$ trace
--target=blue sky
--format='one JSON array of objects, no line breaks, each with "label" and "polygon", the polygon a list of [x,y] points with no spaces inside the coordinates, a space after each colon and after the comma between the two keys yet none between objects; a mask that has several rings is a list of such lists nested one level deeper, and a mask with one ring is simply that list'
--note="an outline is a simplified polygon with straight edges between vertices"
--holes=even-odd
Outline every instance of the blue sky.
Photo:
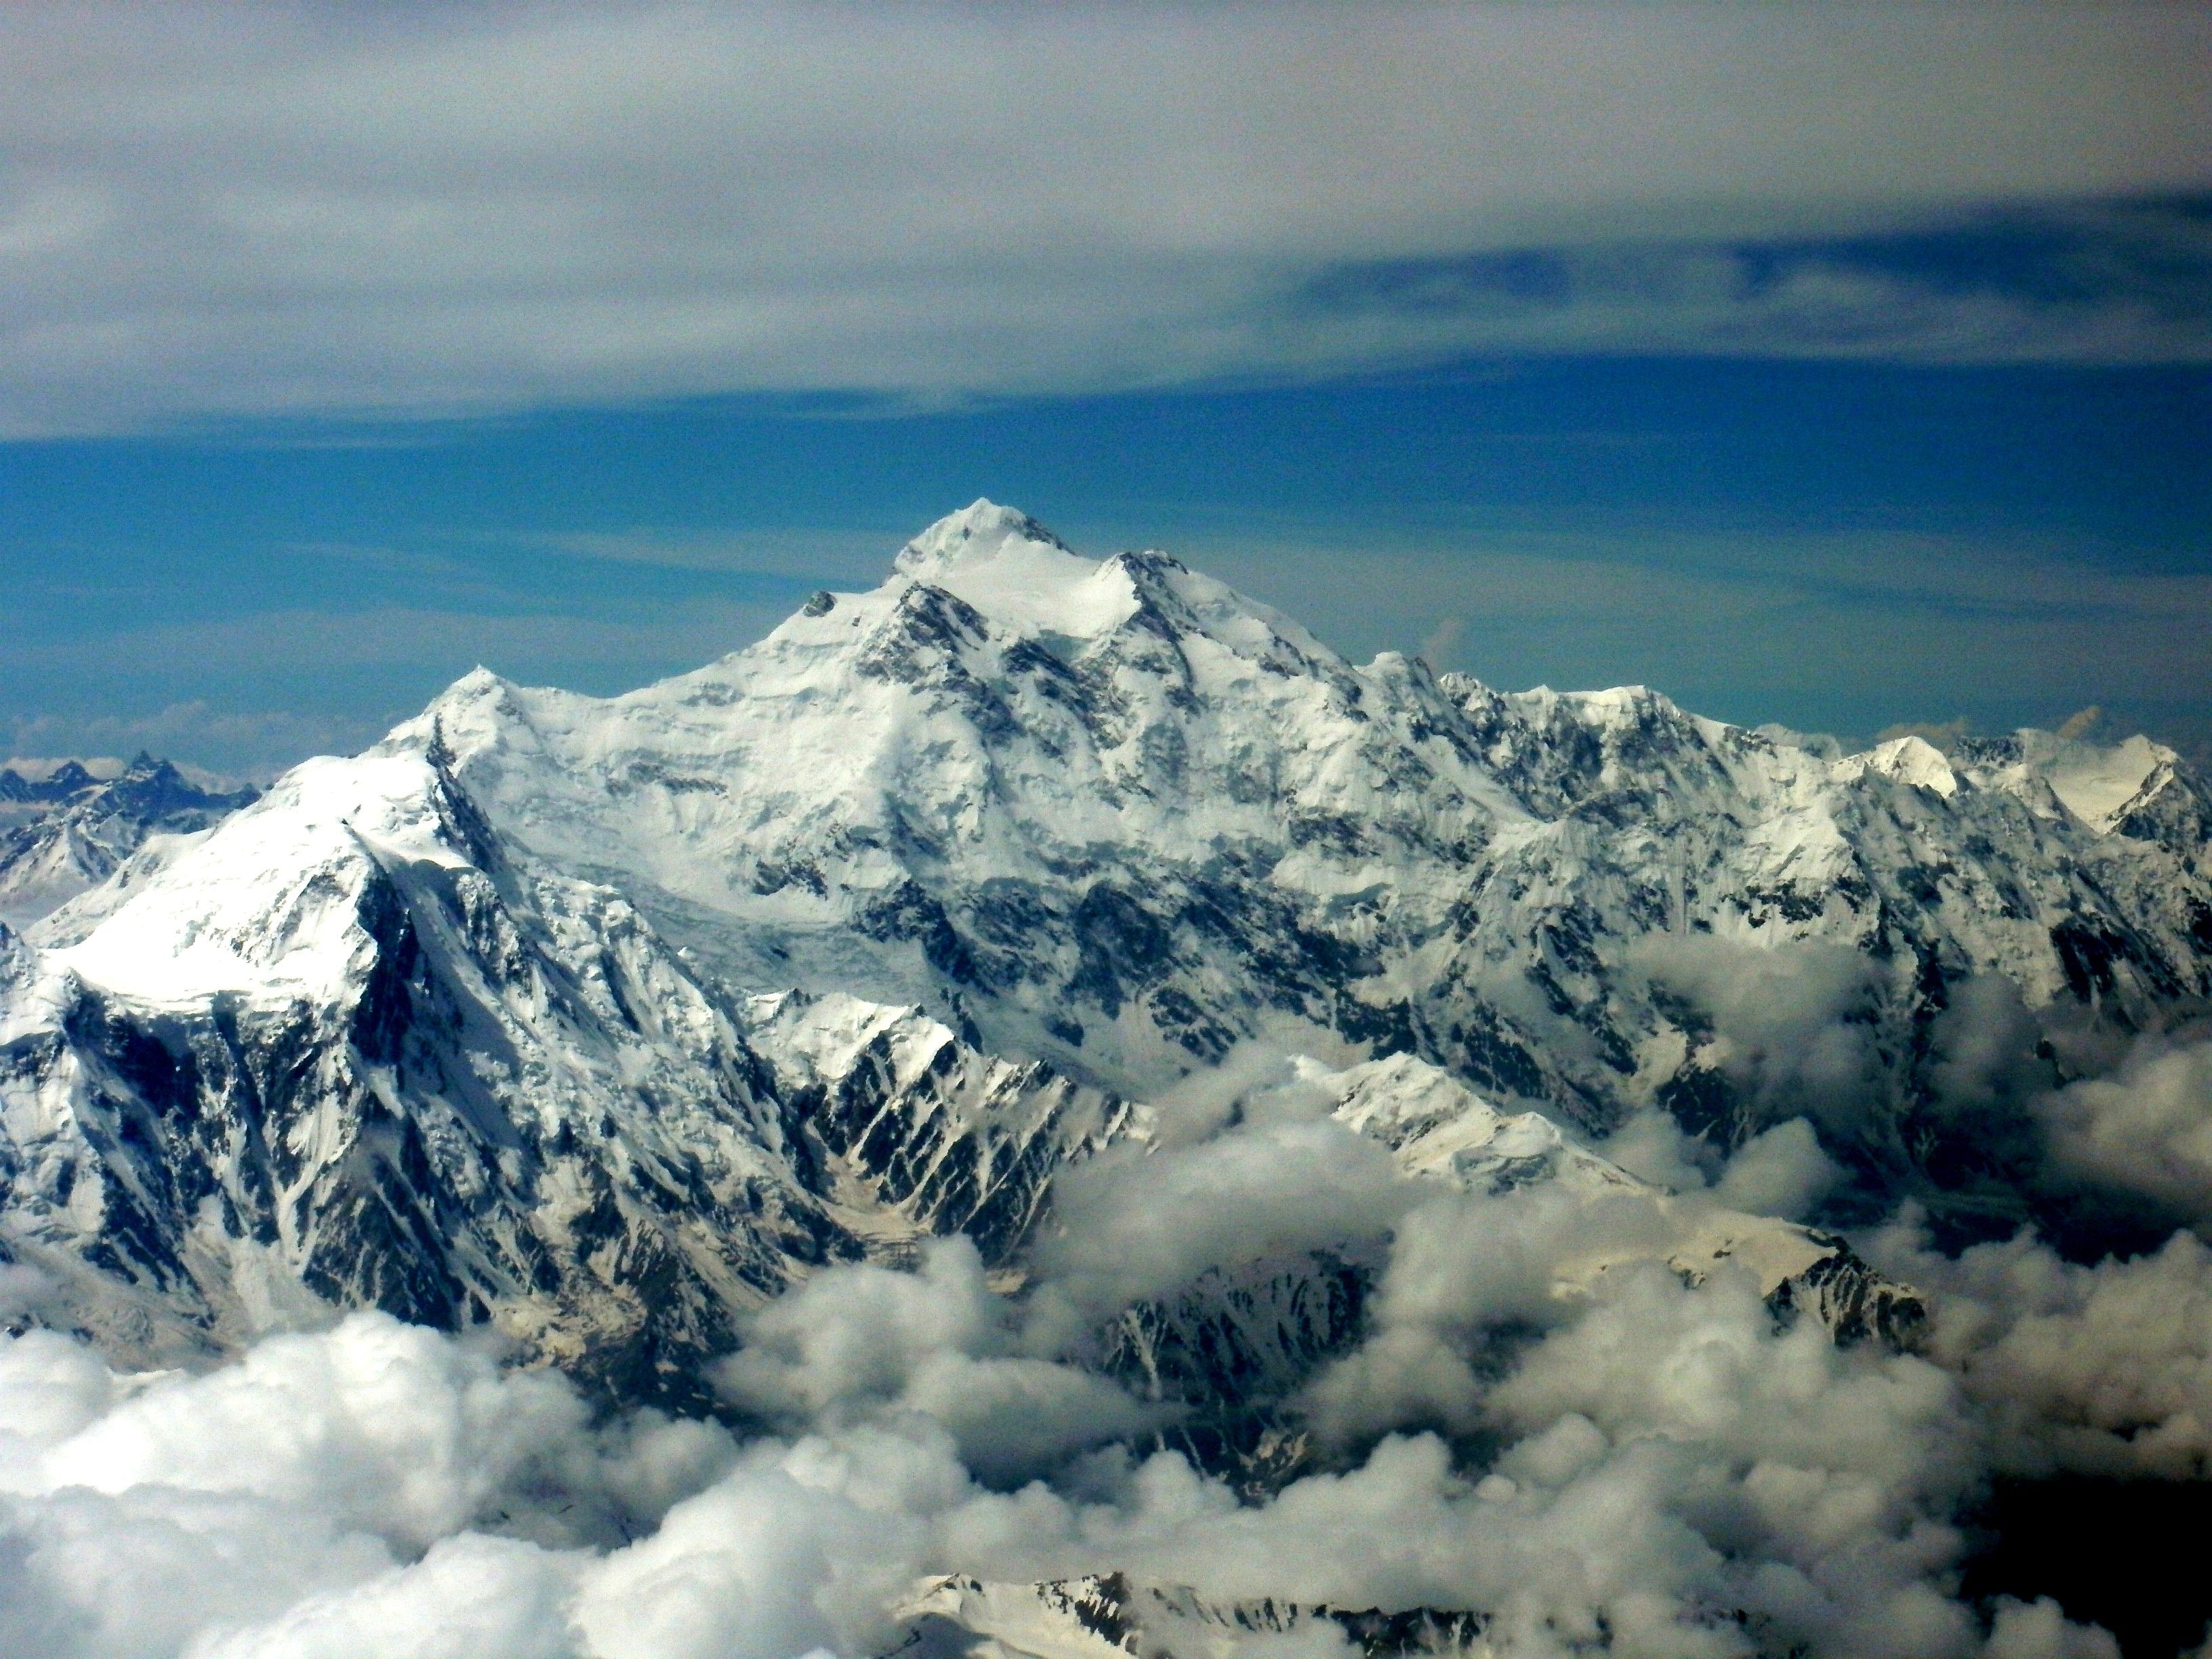
[{"label": "blue sky", "polygon": [[40,67],[0,125],[0,744],[27,755],[153,749],[243,772],[366,741],[478,660],[514,678],[611,692],[757,638],[813,586],[872,583],[906,535],[981,494],[1024,507],[1087,551],[1158,544],[1284,607],[1352,655],[1407,648],[1504,685],[1653,683],[1706,713],[1868,735],[1899,722],[2054,723],[2088,704],[2196,749],[2212,740],[2212,14],[2196,8],[1937,10],[1409,8],[1356,29],[1331,8],[862,11],[817,7],[731,16],[661,6],[425,14],[355,8],[83,14],[72,31],[0,20],[6,60]]}]

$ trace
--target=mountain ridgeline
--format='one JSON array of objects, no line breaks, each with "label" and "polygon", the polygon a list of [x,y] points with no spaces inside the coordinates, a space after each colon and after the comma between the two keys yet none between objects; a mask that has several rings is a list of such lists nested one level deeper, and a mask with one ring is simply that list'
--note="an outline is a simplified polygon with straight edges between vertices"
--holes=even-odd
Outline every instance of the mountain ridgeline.
[{"label": "mountain ridgeline", "polygon": [[70,761],[28,777],[13,768],[0,768],[0,923],[30,921],[110,878],[120,865],[149,847],[174,848],[257,797],[251,787],[228,792],[206,788],[186,779],[174,766],[142,752],[114,776],[96,776],[80,762]]},{"label": "mountain ridgeline", "polygon": [[[1938,750],[1912,737],[1847,755],[1831,741],[1697,718],[1649,690],[1506,694],[1394,653],[1354,666],[1288,619],[1157,552],[1084,560],[1024,515],[981,501],[927,530],[873,591],[817,596],[761,642],[696,672],[610,700],[515,685],[479,669],[360,757],[309,761],[252,801],[203,795],[151,763],[38,803],[0,866],[0,1249],[23,1268],[20,1316],[82,1331],[132,1364],[173,1364],[357,1305],[449,1328],[485,1322],[619,1399],[696,1403],[751,1311],[829,1262],[909,1261],[927,1237],[962,1231],[1016,1284],[1069,1166],[1160,1139],[1159,1102],[1202,1070],[1255,1051],[1295,1056],[1337,1119],[1385,1146],[1407,1176],[1469,1188],[1645,1187],[1583,1144],[1655,1106],[1719,1152],[1802,1114],[1844,1171],[1833,1218],[1873,1217],[1909,1194],[1960,1237],[2008,1232],[2045,1202],[2014,1167],[2022,1097],[2058,1085],[2096,1042],[2187,1018],[2212,994],[2212,794],[2168,750],[2139,738],[2107,746],[2030,732]],[[1270,1407],[1358,1333],[1374,1265],[1348,1249],[1227,1263],[1120,1312],[1095,1334],[1093,1363],[1139,1390],[1200,1410],[1193,1431],[1263,1485],[1283,1443]],[[1810,1310],[1845,1338],[1910,1342],[1917,1305],[1824,1231],[1706,1206],[1655,1248],[1691,1277],[1725,1255],[1753,1263],[1778,1311]]]}]

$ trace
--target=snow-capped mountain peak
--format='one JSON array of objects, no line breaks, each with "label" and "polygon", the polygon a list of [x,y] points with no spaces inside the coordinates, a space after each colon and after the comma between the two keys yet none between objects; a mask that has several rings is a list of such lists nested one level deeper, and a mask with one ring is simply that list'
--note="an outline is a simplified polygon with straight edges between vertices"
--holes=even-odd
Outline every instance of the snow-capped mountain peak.
[{"label": "snow-capped mountain peak", "polygon": [[2138,733],[2111,747],[2049,736],[2046,741],[2030,740],[2027,745],[2029,763],[2037,765],[2061,801],[2087,824],[2106,833],[2118,827],[2131,812],[2141,808],[2171,780],[2177,754]]},{"label": "snow-capped mountain peak", "polygon": [[1121,561],[1096,562],[1078,556],[1054,532],[1018,511],[981,501],[933,526],[899,553],[894,568],[901,577],[949,592],[1013,635],[1035,639],[1091,640],[1125,623],[1139,610],[1139,598]]},{"label": "snow-capped mountain peak", "polygon": [[1079,556],[1053,532],[1019,511],[982,500],[940,520],[908,544],[894,562],[896,573],[914,582],[944,590],[1013,634],[1031,638],[1092,639],[1126,623],[1138,610],[1139,598],[1119,561],[1096,562]]},{"label": "snow-capped mountain peak", "polygon": [[370,761],[317,757],[292,770],[263,799],[226,821],[103,922],[82,943],[56,952],[54,961],[106,991],[147,1006],[188,1006],[221,994],[266,1002],[300,997],[322,1002],[340,994],[365,945],[356,915],[363,885],[386,866],[459,866],[467,860],[434,768],[418,757],[392,757]]},{"label": "snow-capped mountain peak", "polygon": [[943,516],[911,539],[894,559],[897,570],[921,579],[971,558],[989,556],[1010,542],[1042,545],[1076,556],[1066,543],[1050,530],[1023,511],[980,497],[967,507]]},{"label": "snow-capped mountain peak", "polygon": [[1850,757],[1837,763],[1837,776],[1846,781],[1863,772],[1871,771],[1948,798],[1957,791],[1959,781],[1942,753],[1920,736],[1908,735],[1880,744],[1863,756]]}]

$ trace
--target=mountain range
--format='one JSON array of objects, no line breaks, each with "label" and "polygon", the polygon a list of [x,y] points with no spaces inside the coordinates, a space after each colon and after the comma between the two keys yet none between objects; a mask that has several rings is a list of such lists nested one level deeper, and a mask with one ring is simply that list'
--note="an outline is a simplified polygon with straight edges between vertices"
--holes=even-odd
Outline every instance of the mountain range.
[{"label": "mountain range", "polygon": [[[1085,560],[1022,514],[981,501],[929,527],[871,592],[817,594],[762,641],[693,672],[607,699],[467,675],[363,755],[306,762],[258,796],[210,794],[143,757],[118,778],[0,776],[12,827],[0,863],[0,1252],[33,1273],[18,1317],[79,1332],[131,1366],[185,1364],[361,1306],[450,1330],[484,1324],[617,1401],[704,1407],[752,1312],[834,1262],[910,1263],[930,1237],[964,1231],[1010,1293],[1060,1226],[1054,1189],[1069,1170],[1176,1145],[1194,1079],[1264,1077],[1442,1188],[1647,1194],[1670,1218],[1662,1237],[1591,1248],[1575,1272],[1600,1273],[1631,1248],[1695,1280],[1724,1259],[1749,1264],[1779,1317],[1818,1316],[1842,1340],[1911,1345],[1923,1310],[1824,1226],[1667,1194],[1596,1144],[1656,1112],[1718,1158],[1802,1111],[1838,1174],[1820,1219],[1841,1227],[1912,1198],[1954,1238],[1999,1237],[2025,1220],[2094,1225],[2019,1173],[2019,1098],[2063,1085],[2108,1034],[2158,1030],[2212,997],[2212,792],[2171,751],[2141,737],[2107,745],[2033,731],[1937,747],[1911,735],[1869,746],[1693,716],[1650,690],[1505,693],[1395,653],[1355,666],[1289,619],[1158,552]],[[1073,1352],[1176,1418],[1178,1443],[1256,1493],[1313,1465],[1289,1402],[1321,1363],[1356,1341],[1377,1278],[1371,1239],[1242,1253],[1105,1312]],[[1035,1613],[1036,1591],[947,1583],[933,1595],[971,1631]],[[1427,1635],[1354,1636],[1376,1653],[1443,1639]]]}]

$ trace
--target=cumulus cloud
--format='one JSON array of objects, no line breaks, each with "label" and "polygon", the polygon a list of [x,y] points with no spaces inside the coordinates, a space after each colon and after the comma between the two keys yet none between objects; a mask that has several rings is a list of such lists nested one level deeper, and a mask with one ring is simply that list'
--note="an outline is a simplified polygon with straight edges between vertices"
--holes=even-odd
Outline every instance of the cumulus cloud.
[{"label": "cumulus cloud", "polygon": [[985,1479],[1002,1483],[1049,1471],[1074,1450],[1130,1436],[1159,1421],[1159,1415],[1100,1377],[1018,1351],[1019,1339],[1008,1305],[988,1288],[980,1254],[966,1237],[930,1242],[916,1273],[860,1265],[833,1271],[760,1311],[746,1332],[746,1346],[720,1367],[720,1384],[731,1401],[781,1426],[833,1429],[908,1413],[926,1417],[951,1431],[965,1462]]},{"label": "cumulus cloud", "polygon": [[[1532,1659],[1592,1649],[1664,1659],[1792,1652],[1848,1659],[2105,1659],[2112,1644],[2050,1599],[1972,1607],[1954,1595],[1972,1511],[1993,1473],[2203,1477],[2212,1457],[2212,1250],[2185,1232],[2153,1255],[2083,1267],[2027,1236],[1946,1257],[1906,1221],[1862,1243],[1931,1304],[1924,1352],[1838,1346],[1814,1320],[1777,1318],[1750,1269],[1725,1260],[1695,1284],[1665,1264],[1684,1215],[1717,1204],[1802,1207],[1834,1173],[1806,1117],[1783,1118],[1725,1156],[1656,1120],[1632,1121],[1611,1147],[1672,1170],[1678,1196],[1548,1182],[1474,1194],[1404,1179],[1277,1054],[1260,1053],[1170,1101],[1156,1150],[1085,1169],[1018,1293],[997,1289],[965,1239],[926,1243],[913,1271],[842,1265],[758,1311],[717,1380],[746,1431],[643,1412],[595,1414],[557,1374],[507,1370],[492,1347],[357,1313],[325,1332],[273,1337],[206,1375],[119,1376],[80,1342],[46,1330],[0,1338],[0,1646],[31,1657],[507,1655],[522,1659],[767,1659],[885,1652],[901,1639],[896,1607],[925,1574],[1021,1582],[1109,1570],[1194,1586],[1206,1597],[1480,1611],[1493,1651]],[[1363,1237],[1383,1263],[1361,1334],[1285,1410],[1318,1446],[1314,1471],[1256,1503],[1161,1444],[1164,1417],[1080,1365],[1085,1322],[1218,1267]],[[1856,981],[1816,963],[1801,1010],[1847,1004]],[[1271,1659],[1341,1658],[1335,1638],[1313,1633],[1272,1646]],[[1986,1083],[2001,1073],[1959,1045],[1948,1062]]]},{"label": "cumulus cloud", "polygon": [[945,1437],[738,1445],[720,1427],[641,1412],[597,1425],[570,1386],[553,1373],[507,1371],[483,1348],[372,1314],[355,1314],[325,1334],[273,1338],[207,1376],[118,1376],[79,1343],[40,1330],[0,1342],[0,1646],[23,1656],[453,1656],[781,1659],[819,1648],[859,1653],[887,1631],[886,1609],[920,1568],[925,1516],[973,1491]]},{"label": "cumulus cloud", "polygon": [[191,1646],[194,1659],[352,1659],[363,1655],[405,1654],[422,1659],[568,1659],[575,1647],[567,1610],[574,1589],[574,1564],[522,1542],[471,1533],[436,1541],[419,1561],[368,1576],[361,1582],[313,1589],[266,1622],[236,1626],[220,1620]]},{"label": "cumulus cloud", "polygon": [[1802,1220],[1842,1178],[1843,1170],[1822,1149],[1811,1123],[1802,1117],[1788,1120],[1750,1139],[1728,1163],[1716,1188],[1717,1200],[1733,1209]]},{"label": "cumulus cloud", "polygon": [[1669,1113],[1656,1107],[1632,1111],[1608,1136],[1595,1142],[1595,1150],[1637,1176],[1672,1191],[1693,1191],[1707,1187],[1726,1154],[1706,1136],[1688,1134]]},{"label": "cumulus cloud", "polygon": [[[720,10],[639,4],[441,12],[209,7],[15,9],[0,25],[19,85],[0,120],[0,255],[11,276],[0,430],[101,429],[185,414],[460,410],[798,386],[934,394],[1352,367],[1478,347],[1862,350],[2115,356],[2202,349],[2202,321],[2146,277],[2173,267],[2175,232],[2154,213],[2154,255],[2115,262],[2109,234],[2070,282],[1994,285],[1881,267],[1843,240],[1808,258],[1805,231],[1954,225],[1966,203],[2081,200],[2201,186],[2204,23],[2187,9],[1942,14],[1417,9],[1348,20],[1338,8]],[[1836,62],[1850,64],[1851,97],[1834,95]]]},{"label": "cumulus cloud", "polygon": [[1844,1172],[1820,1146],[1817,1133],[1808,1118],[1793,1117],[1753,1134],[1729,1155],[1705,1135],[1690,1135],[1668,1112],[1654,1108],[1634,1112],[1596,1146],[1607,1158],[1633,1174],[1676,1193],[1696,1193],[1711,1188],[1715,1200],[1730,1209],[1796,1220],[1806,1219],[1821,1199],[1842,1180]]},{"label": "cumulus cloud", "polygon": [[1410,1213],[1397,1231],[1376,1308],[1374,1334],[1360,1350],[1330,1366],[1309,1389],[1305,1404],[1317,1432],[1340,1443],[1407,1425],[1468,1430],[1479,1425],[1485,1399],[1482,1346],[1489,1335],[1546,1328],[1574,1316],[1584,1274],[1610,1256],[1664,1252],[1676,1237],[1676,1226],[1648,1194],[1626,1190],[1587,1198],[1548,1183],[1498,1195],[1479,1194],[1443,1195]]},{"label": "cumulus cloud", "polygon": [[[1951,1376],[1923,1358],[1838,1348],[1809,1323],[1779,1331],[1748,1274],[1724,1271],[1695,1289],[1649,1264],[1608,1276],[1583,1306],[1552,1311],[1554,1324],[1471,1403],[1498,1448],[1480,1480],[1459,1475],[1443,1443],[1431,1436],[1384,1439],[1355,1470],[1298,1483],[1269,1507],[1186,1522],[1164,1534],[1115,1537],[1120,1552],[1152,1563],[1171,1558],[1221,1593],[1258,1594],[1294,1580],[1296,1595],[1386,1596],[1486,1608],[1501,1651],[1549,1654],[1611,1637],[1614,1652],[1684,1654],[1769,1652],[1917,1656],[1975,1653],[1983,1644],[1975,1615],[1945,1593],[1966,1542],[1951,1517],[1980,1476],[1978,1426]],[[2039,1613],[2008,1642],[2045,1634]],[[2061,1639],[2097,1639],[2058,1621]]]},{"label": "cumulus cloud", "polygon": [[1949,981],[1917,1054],[1884,1054],[1870,1015],[1898,990],[1895,965],[1846,947],[1809,939],[1764,947],[1706,935],[1641,941],[1632,957],[1689,1034],[1693,1059],[1727,1084],[1725,1115],[1686,1126],[1658,1109],[1630,1114],[1601,1147],[1624,1167],[1677,1191],[1705,1191],[1729,1206],[1803,1220],[1850,1177],[1837,1158],[1863,1149],[1895,1170],[1912,1163],[1974,1217],[2023,1220],[2033,1212],[2071,1237],[2142,1238],[2212,1219],[2212,1046],[2196,1026],[2136,1034],[2065,1000],[2031,1011],[2017,985],[2000,973],[1973,974]]},{"label": "cumulus cloud", "polygon": [[2033,1475],[2060,1470],[2106,1475],[2202,1479],[2212,1474],[2212,1252],[2191,1233],[2177,1232],[2156,1252],[2088,1265],[2069,1262],[2030,1235],[1970,1249],[1954,1260],[1926,1248],[1907,1218],[1881,1241],[1876,1258],[1932,1292],[1929,1352],[1960,1377],[1964,1389],[1990,1414],[1997,1468]]},{"label": "cumulus cloud", "polygon": [[[1411,1215],[1399,1233],[1372,1332],[1359,1351],[1322,1374],[1306,1402],[1323,1431],[1443,1427],[1490,1468],[1445,1522],[1471,1559],[1449,1592],[1496,1612],[1516,1641],[1546,1652],[1536,1632],[1618,1632],[1625,1651],[1940,1655],[1981,1651],[1980,1626],[1946,1589],[1967,1546],[1955,1518],[1983,1487],[1998,1441],[2049,1431],[2066,1390],[2095,1384],[2022,1359],[2002,1378],[1968,1363],[1990,1340],[1964,1334],[1976,1314],[1954,1308],[1943,1348],[1932,1357],[1838,1347],[1810,1320],[1778,1326],[1750,1273],[1728,1263],[1694,1287],[1648,1255],[1592,1274],[1574,1271],[1588,1253],[1654,1239],[1660,1227],[1648,1200],[1585,1213],[1539,1189],[1462,1200]],[[1989,1652],[2090,1654],[2112,1651],[2107,1636],[2069,1622],[2054,1603],[1998,1609]],[[1367,1467],[1389,1467],[1408,1442],[1383,1441]],[[1511,1528],[1510,1541],[1474,1523],[1484,1515]]]},{"label": "cumulus cloud", "polygon": [[[756,1456],[728,1479],[672,1510],[657,1534],[597,1565],[583,1584],[575,1618],[586,1651],[611,1659],[656,1659],[672,1655],[729,1656],[729,1659],[775,1659],[819,1650],[854,1653],[894,1638],[890,1608],[921,1566],[927,1496],[896,1490],[871,1493],[848,1468],[819,1466],[817,1449],[803,1446],[786,1456]],[[941,1454],[928,1473],[946,1477]]]},{"label": "cumulus cloud", "polygon": [[1162,1096],[1152,1139],[1095,1158],[1057,1176],[1048,1233],[1035,1247],[1018,1304],[992,1292],[976,1249],[963,1237],[929,1242],[913,1273],[863,1266],[829,1271],[753,1317],[743,1347],[717,1373],[725,1397],[769,1425],[821,1431],[918,1414],[950,1432],[969,1467],[994,1486],[1051,1472],[1075,1451],[1164,1425],[1170,1415],[1064,1360],[1091,1352],[1103,1322],[1133,1304],[1183,1289],[1210,1271],[1297,1261],[1309,1251],[1380,1240],[1424,1192],[1399,1173],[1387,1149],[1329,1118],[1330,1099],[1272,1044],[1252,1044]]},{"label": "cumulus cloud", "polygon": [[2154,1036],[2133,1044],[2119,1066],[2107,1075],[2081,1079],[2037,1098],[2033,1108],[2046,1137],[2052,1177],[2063,1185],[2101,1188],[2131,1197],[2170,1221],[2212,1222],[2212,1041],[2174,1042]]},{"label": "cumulus cloud", "polygon": [[[171,1372],[119,1378],[79,1342],[40,1329],[9,1339],[0,1382],[0,1492],[68,1489],[113,1495],[150,1487],[232,1496],[281,1506],[313,1501],[347,1531],[376,1538],[396,1550],[416,1550],[486,1513],[520,1516],[535,1534],[556,1542],[623,1535],[716,1476],[736,1455],[730,1435],[714,1425],[644,1411],[597,1427],[568,1383],[553,1372],[504,1370],[493,1349],[362,1312],[324,1334],[270,1336],[234,1364],[198,1376]],[[530,1501],[539,1489],[566,1493],[558,1510]]]},{"label": "cumulus cloud", "polygon": [[1947,987],[1948,1004],[1932,1024],[1929,1084],[1934,1109],[1945,1125],[1990,1146],[2014,1137],[2025,1121],[2022,1109],[2027,1098],[2056,1081],[2049,1063],[2040,1055],[2045,1036],[2041,1025],[2026,1006],[2017,985],[2000,974],[1970,975]]},{"label": "cumulus cloud", "polygon": [[[276,1338],[207,1376],[118,1377],[76,1342],[44,1332],[0,1340],[0,1420],[9,1425],[0,1512],[0,1636],[25,1656],[489,1654],[556,1659],[865,1654],[896,1644],[895,1604],[920,1575],[954,1571],[1013,1582],[1111,1569],[1196,1586],[1209,1597],[1480,1608],[1498,1653],[1545,1656],[1599,1643],[1622,1655],[2101,1655],[2111,1649],[2050,1603],[2005,1605],[1990,1630],[1946,1591],[1964,1543],[1950,1518],[1984,1466],[1975,1380],[1932,1359],[1834,1346],[1809,1321],[1779,1329],[1749,1275],[1724,1269],[1695,1288],[1660,1267],[1630,1265],[1564,1298],[1553,1279],[1584,1242],[1559,1216],[1516,1194],[1406,1222],[1383,1329],[1424,1322],[1465,1364],[1489,1321],[1518,1324],[1520,1344],[1474,1376],[1460,1449],[1430,1432],[1388,1433],[1358,1460],[1251,1505],[1175,1454],[1111,1448],[1079,1458],[1050,1483],[980,1485],[960,1455],[968,1427],[916,1385],[948,1353],[980,1366],[1024,1362],[965,1246],[939,1246],[915,1274],[833,1268],[755,1332],[763,1357],[732,1371],[735,1390],[790,1406],[798,1437],[735,1443],[722,1430],[647,1415],[596,1425],[558,1377],[506,1372],[481,1348],[362,1314],[320,1335]],[[1004,1413],[1035,1394],[980,1389]]]},{"label": "cumulus cloud", "polygon": [[1256,1045],[1220,1074],[1209,1074],[1170,1095],[1160,1150],[1120,1149],[1070,1170],[1054,1182],[1053,1229],[1036,1249],[1037,1272],[1073,1324],[1060,1339],[1134,1302],[1182,1286],[1208,1267],[1232,1267],[1263,1259],[1378,1237],[1419,1197],[1399,1174],[1387,1149],[1328,1117],[1331,1103],[1316,1086],[1302,1081],[1280,1051]]},{"label": "cumulus cloud", "polygon": [[1698,1061],[1725,1077],[1750,1120],[1731,1127],[1744,1133],[1790,1116],[1807,1115],[1840,1134],[1861,1133],[1883,1093],[1886,1069],[1869,1021],[1857,1017],[1870,1012],[1883,991],[1882,966],[1862,951],[1814,939],[1762,947],[1711,935],[1655,935],[1638,943],[1632,957],[1659,992],[1676,1000],[1705,1035]]},{"label": "cumulus cloud", "polygon": [[2053,1598],[2043,1597],[2030,1604],[2002,1597],[1995,1613],[1994,1626],[1987,1651],[1990,1659],[2121,1659],[2118,1644],[2108,1631],[2072,1624]]},{"label": "cumulus cloud", "polygon": [[[492,1353],[374,1314],[357,1314],[324,1335],[272,1337],[234,1364],[204,1376],[117,1376],[79,1343],[37,1329],[6,1340],[0,1359],[0,1624],[11,1653],[174,1655],[201,1637],[220,1652],[275,1651],[252,1633],[267,1620],[319,1622],[337,1630],[373,1606],[384,1651],[407,1651],[406,1630],[442,1619],[498,1588],[485,1615],[501,1631],[541,1623],[550,1550],[586,1538],[614,1541],[728,1466],[736,1449],[722,1430],[646,1414],[599,1431],[568,1385],[550,1374],[503,1372]],[[464,1528],[496,1522],[542,1542],[455,1543]]]},{"label": "cumulus cloud", "polygon": [[1757,1563],[1734,1594],[1783,1631],[1823,1650],[1931,1654],[1969,1646],[1966,1618],[1930,1581],[1962,1548],[1947,1516],[1975,1474],[1971,1432],[1954,1407],[1952,1382],[1934,1366],[1908,1356],[1843,1352],[1808,1321],[1778,1334],[1747,1273],[1724,1271],[1694,1291],[1658,1266],[1644,1263],[1609,1278],[1588,1316],[1546,1340],[1494,1393],[1490,1410],[1539,1437],[1501,1462],[1506,1474],[1538,1463],[1550,1437],[1583,1447],[1631,1467],[1647,1458],[1662,1485],[1650,1497],[1653,1508],[1683,1517],[1714,1547],[1731,1545]]}]

